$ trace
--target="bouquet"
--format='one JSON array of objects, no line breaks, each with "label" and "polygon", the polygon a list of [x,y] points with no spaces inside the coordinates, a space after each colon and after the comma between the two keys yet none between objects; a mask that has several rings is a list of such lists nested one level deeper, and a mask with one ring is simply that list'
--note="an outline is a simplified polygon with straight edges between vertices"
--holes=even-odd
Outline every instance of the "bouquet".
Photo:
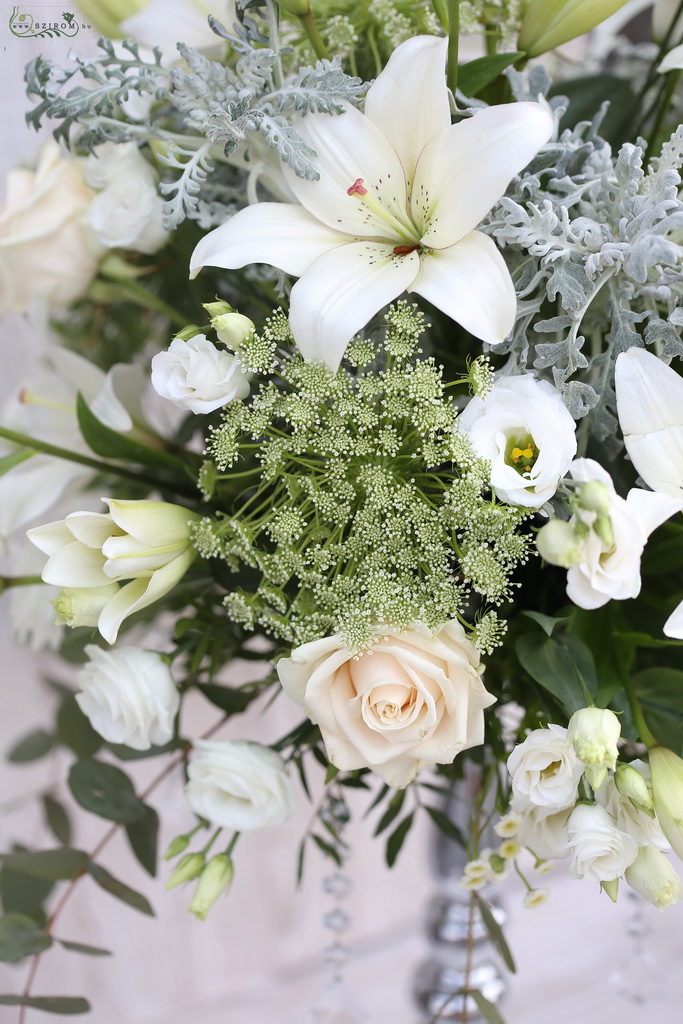
[{"label": "bouquet", "polygon": [[[61,67],[41,54],[26,67],[30,125],[54,128],[33,169],[12,170],[0,226],[0,312],[26,313],[49,339],[45,368],[5,410],[0,427],[0,521],[10,561],[3,585],[16,632],[34,647],[60,652],[68,682],[47,681],[58,697],[54,725],[17,738],[9,759],[32,762],[60,746],[69,753],[68,779],[41,795],[52,848],[17,845],[3,854],[2,958],[34,958],[24,993],[0,996],[6,1005],[76,1014],[89,1008],[85,998],[35,996],[36,959],[55,942],[53,886],[86,878],[144,914],[147,900],[69,839],[74,805],[126,831],[133,856],[154,875],[161,806],[136,782],[136,760],[154,758],[185,792],[187,828],[162,852],[165,887],[189,886],[188,909],[201,920],[240,878],[240,835],[287,821],[298,801],[311,801],[312,824],[301,841],[299,877],[311,846],[341,869],[347,855],[349,813],[365,801],[392,866],[413,824],[424,816],[464,853],[460,890],[500,951],[511,959],[488,899],[514,867],[532,909],[550,895],[535,879],[557,861],[615,902],[627,886],[661,909],[683,896],[676,864],[683,856],[683,379],[683,234],[681,93],[683,2],[655,2],[651,39],[636,44],[602,24],[613,14],[628,22],[626,0],[514,0],[510,2],[373,0],[237,0],[203,19],[189,9],[184,38],[164,41],[155,1],[121,22],[104,3],[98,54]],[[267,743],[225,738],[224,724],[275,699],[297,706],[298,725]],[[491,1022],[498,1010],[467,974],[457,993]],[[213,710],[213,725],[197,736],[183,707],[197,697]],[[462,824],[449,813],[462,780],[475,778]],[[566,44],[592,30],[578,71]],[[242,682],[226,680],[227,667],[247,664]]]}]

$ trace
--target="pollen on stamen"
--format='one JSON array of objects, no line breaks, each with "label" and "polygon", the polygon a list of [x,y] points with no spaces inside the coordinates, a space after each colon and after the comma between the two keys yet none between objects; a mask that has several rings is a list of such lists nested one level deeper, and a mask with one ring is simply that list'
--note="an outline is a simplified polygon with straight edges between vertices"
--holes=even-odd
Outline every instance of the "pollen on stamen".
[{"label": "pollen on stamen", "polygon": [[368,190],[364,184],[364,179],[358,178],[347,190],[347,196],[357,195],[362,196],[366,195]]},{"label": "pollen on stamen", "polygon": [[420,246],[416,244],[411,246],[403,245],[398,245],[394,247],[393,252],[394,256],[402,256],[407,255],[415,251],[419,250]]}]

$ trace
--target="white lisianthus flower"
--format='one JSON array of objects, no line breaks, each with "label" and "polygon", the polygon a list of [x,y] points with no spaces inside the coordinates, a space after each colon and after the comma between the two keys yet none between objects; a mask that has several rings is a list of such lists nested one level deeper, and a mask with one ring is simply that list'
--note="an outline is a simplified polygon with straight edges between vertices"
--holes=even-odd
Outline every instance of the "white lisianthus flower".
[{"label": "white lisianthus flower", "polygon": [[76,701],[96,732],[108,742],[125,745],[136,750],[147,750],[153,746],[163,746],[172,739],[174,732],[174,720],[180,706],[180,697],[167,663],[157,652],[134,647],[120,647],[107,651],[95,645],[87,645],[84,650],[90,661],[77,673],[76,682],[81,692],[76,695]]},{"label": "white lisianthus flower", "polygon": [[[664,492],[683,508],[683,378],[650,352],[634,347],[617,357],[615,372],[615,386],[619,419],[627,451],[637,471],[647,485],[657,492]],[[683,600],[664,624],[664,634],[673,638],[683,639]]]},{"label": "white lisianthus flower", "polygon": [[257,743],[245,741],[214,742],[195,740],[192,746],[198,755],[189,764],[186,797],[193,812],[215,825],[242,831],[279,824],[291,817],[295,809],[295,798],[293,785],[286,772],[284,761],[274,750]]},{"label": "white lisianthus flower", "polygon": [[484,709],[496,701],[483,685],[478,654],[458,621],[450,620],[434,635],[421,623],[411,629],[389,634],[358,658],[344,646],[336,635],[302,645],[277,663],[277,671],[286,693],[319,725],[330,761],[343,772],[369,766],[389,785],[402,788],[412,780],[421,768],[437,764],[449,764],[462,750],[484,743]]},{"label": "white lisianthus flower", "polygon": [[200,241],[191,258],[192,276],[208,265],[232,269],[263,261],[300,278],[291,291],[290,321],[295,341],[306,360],[319,360],[336,370],[350,340],[378,310],[407,290],[423,296],[474,335],[491,344],[500,344],[513,327],[516,304],[515,291],[505,263],[493,240],[474,228],[503,194],[510,180],[525,166],[552,134],[553,124],[548,110],[536,103],[516,103],[482,109],[470,118],[452,126],[444,68],[448,41],[430,36],[418,36],[400,44],[366,95],[364,115],[347,102],[340,116],[312,113],[296,125],[298,133],[315,152],[320,180],[303,180],[287,166],[282,170],[298,204],[259,203],[244,209]]},{"label": "white lisianthus flower", "polygon": [[51,140],[43,147],[35,172],[17,167],[8,173],[6,203],[0,211],[0,317],[9,312],[26,312],[34,299],[41,299],[51,308],[64,308],[86,294],[104,251],[90,227],[88,213],[94,193],[83,181],[83,160],[71,156]]},{"label": "white lisianthus flower", "polygon": [[100,590],[112,583],[124,583],[105,603],[97,620],[98,629],[107,642],[114,644],[123,619],[148,606],[169,592],[185,574],[196,554],[189,541],[190,524],[198,515],[182,507],[158,501],[126,501],[106,499],[110,513],[74,512],[61,521],[28,530],[28,538],[49,557],[42,574],[44,582],[68,589]]},{"label": "white lisianthus flower", "polygon": [[683,895],[683,886],[677,873],[668,859],[658,849],[645,845],[639,848],[638,856],[631,866],[626,869],[625,878],[628,885],[661,911],[668,906],[677,904]]},{"label": "white lisianthus flower", "polygon": [[249,392],[249,384],[235,355],[228,351],[219,349],[201,333],[186,341],[176,337],[166,352],[157,353],[152,360],[152,385],[158,394],[176,405],[197,414],[208,413],[232,401],[246,398]]},{"label": "white lisianthus flower", "polygon": [[[610,600],[623,600],[636,597],[641,589],[640,565],[642,553],[650,533],[680,508],[680,503],[664,494],[633,488],[624,500],[617,494],[610,476],[595,460],[581,458],[574,461],[570,468],[570,476],[575,481],[590,485],[597,481],[603,485],[609,501],[609,515],[601,515],[590,509],[578,508],[569,525],[574,531],[577,541],[576,550],[566,549],[567,558],[558,564],[570,563],[567,576],[567,595],[579,607],[589,609],[601,607]],[[542,537],[549,524],[539,531],[539,548],[546,560],[553,561],[553,552]]]},{"label": "white lisianthus flower", "polygon": [[621,732],[619,720],[611,710],[594,707],[586,707],[575,712],[569,721],[567,739],[571,742],[578,757],[585,765],[585,775],[592,788],[596,790],[602,786],[609,771],[614,771],[618,755],[617,745]]},{"label": "white lisianthus flower", "polygon": [[558,391],[549,382],[536,380],[532,373],[498,379],[486,399],[473,397],[459,417],[458,424],[468,435],[476,454],[491,463],[490,484],[502,500],[522,506],[540,507],[554,495],[559,481],[566,473],[576,453],[577,446],[574,420],[566,408]]},{"label": "white lisianthus flower", "polygon": [[572,808],[572,804],[559,811],[554,809],[533,804],[522,798],[513,797],[511,808],[520,817],[520,823],[516,837],[520,846],[528,848],[536,857],[546,860],[562,859],[569,854],[567,824]]},{"label": "white lisianthus flower", "polygon": [[596,805],[578,804],[571,813],[568,823],[568,843],[572,856],[568,871],[573,878],[586,878],[600,882],[612,881],[624,875],[625,870],[634,862],[638,854],[638,843],[631,836],[617,828],[614,821],[603,807]]},{"label": "white lisianthus flower", "polygon": [[102,190],[92,199],[89,214],[91,226],[100,244],[108,248],[123,248],[147,254],[156,253],[169,237],[162,224],[162,201],[157,191],[157,176],[153,168],[143,156],[134,142],[116,144],[108,142],[97,146],[86,162],[86,180],[91,187]]},{"label": "white lisianthus flower", "polygon": [[[635,806],[630,798],[619,791],[614,777],[608,777],[595,795],[596,802],[605,808],[620,830],[632,836],[640,846],[652,846],[663,852],[669,851],[671,847],[663,832],[660,824],[656,816],[652,816]],[[647,771],[647,766],[639,762],[634,762],[642,766],[643,771]],[[643,782],[647,788],[645,778],[641,776]]]},{"label": "white lisianthus flower", "polygon": [[[552,810],[559,810],[571,806],[576,800],[578,784],[584,768],[567,736],[567,729],[551,723],[547,728],[532,731],[521,744],[517,745],[508,758],[507,767],[512,779],[513,795],[524,803],[529,803]],[[515,802],[512,809],[519,812],[519,808]]]}]

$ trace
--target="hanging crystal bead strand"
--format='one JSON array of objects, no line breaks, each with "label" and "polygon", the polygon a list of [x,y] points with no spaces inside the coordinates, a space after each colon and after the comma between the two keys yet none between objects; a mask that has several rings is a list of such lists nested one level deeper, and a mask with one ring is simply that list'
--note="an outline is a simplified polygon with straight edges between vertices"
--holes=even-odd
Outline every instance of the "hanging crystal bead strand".
[{"label": "hanging crystal bead strand", "polygon": [[[666,995],[667,982],[666,975],[652,946],[651,936],[654,931],[651,908],[640,895],[629,888],[625,894],[632,910],[626,925],[626,931],[631,940],[631,950],[609,980],[618,995],[632,1004],[639,1006],[653,1003]],[[647,920],[646,914],[652,918]]]},{"label": "hanging crystal bead strand", "polygon": [[[352,887],[352,880],[340,869],[324,877],[322,885],[323,892],[332,902],[331,908],[324,913],[323,924],[332,934],[332,940],[323,953],[324,960],[331,966],[331,976],[306,1018],[306,1024],[367,1024],[368,1019],[358,996],[348,984],[343,974],[351,952],[346,940],[346,936],[352,921],[344,906]],[[349,813],[344,800],[340,794],[331,791],[320,814],[321,819],[332,826],[332,835],[339,838],[332,844],[343,863],[349,852],[349,848],[342,836],[349,821]]]}]

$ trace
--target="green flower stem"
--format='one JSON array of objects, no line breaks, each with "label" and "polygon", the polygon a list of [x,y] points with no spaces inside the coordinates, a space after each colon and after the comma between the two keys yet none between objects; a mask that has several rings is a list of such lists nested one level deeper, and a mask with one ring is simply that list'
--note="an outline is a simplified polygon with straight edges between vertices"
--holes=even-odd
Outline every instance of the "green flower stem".
[{"label": "green flower stem", "polygon": [[657,741],[647,725],[639,702],[636,695],[631,679],[627,676],[624,681],[624,686],[632,716],[641,740],[649,749],[659,745]]},{"label": "green flower stem", "polygon": [[222,826],[219,826],[202,849],[201,852],[204,856],[208,853],[215,842],[219,835],[222,830]]},{"label": "green flower stem", "polygon": [[151,481],[148,475],[139,473],[121,466],[96,459],[52,445],[27,435],[0,427],[0,437],[24,448],[32,449],[33,453],[40,453],[80,464],[102,473],[110,473],[148,485]]},{"label": "green flower stem", "polygon": [[310,7],[304,15],[298,15],[299,20],[311,44],[316,55],[320,59],[329,59],[329,52],[320,34]]},{"label": "green flower stem", "polygon": [[228,845],[225,851],[228,856],[231,855],[238,840],[240,836],[240,832],[235,832]]},{"label": "green flower stem", "polygon": [[12,587],[33,585],[36,584],[42,584],[43,580],[40,576],[20,576],[12,577],[0,576],[0,593]]},{"label": "green flower stem", "polygon": [[455,96],[458,78],[458,64],[460,19],[459,14],[460,0],[449,0],[448,5],[449,20],[448,21],[448,44],[447,67],[447,83],[449,88]]},{"label": "green flower stem", "polygon": [[187,316],[173,307],[138,283],[133,281],[119,282],[102,281],[101,279],[94,282],[89,293],[95,302],[129,301],[148,309],[166,316],[172,323],[181,328],[187,326]]}]

